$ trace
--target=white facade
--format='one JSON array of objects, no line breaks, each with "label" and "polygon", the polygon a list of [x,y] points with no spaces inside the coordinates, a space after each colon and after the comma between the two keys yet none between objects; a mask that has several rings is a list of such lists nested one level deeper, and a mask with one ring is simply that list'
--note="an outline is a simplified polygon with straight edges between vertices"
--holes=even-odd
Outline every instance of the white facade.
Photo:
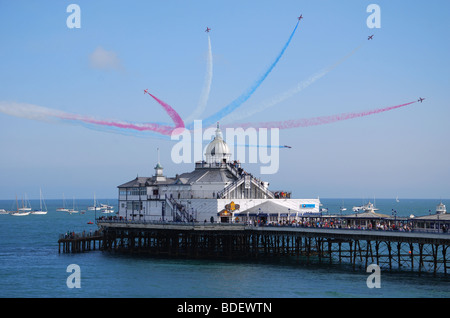
[{"label": "white facade", "polygon": [[229,148],[223,140],[219,127],[217,128],[215,139],[209,144],[205,153],[207,160],[196,163],[194,171],[168,178],[163,175],[163,168],[159,162],[155,168],[155,175],[151,177],[137,177],[129,182],[119,186],[119,207],[118,216],[129,220],[156,221],[167,221],[234,222],[254,220],[261,218],[265,221],[278,221],[288,219],[308,213],[319,213],[320,199],[291,199],[289,193],[284,192],[280,195],[269,190],[269,184],[245,172],[237,161],[229,162],[230,155]]}]

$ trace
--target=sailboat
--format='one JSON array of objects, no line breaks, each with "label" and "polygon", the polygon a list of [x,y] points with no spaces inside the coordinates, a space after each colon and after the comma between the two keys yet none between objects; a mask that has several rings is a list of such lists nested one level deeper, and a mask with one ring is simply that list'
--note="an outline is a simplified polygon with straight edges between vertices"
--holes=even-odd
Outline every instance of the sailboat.
[{"label": "sailboat", "polygon": [[344,199],[342,202],[342,206],[340,208],[341,213],[342,212],[347,210],[348,209],[344,207]]},{"label": "sailboat", "polygon": [[80,211],[76,210],[75,209],[75,200],[73,196],[73,208],[68,210],[69,213],[77,213]]},{"label": "sailboat", "polygon": [[31,212],[32,208],[31,209],[31,205],[26,194],[25,195],[25,202],[23,198],[22,199],[22,207],[17,209],[21,212]]},{"label": "sailboat", "polygon": [[30,214],[30,210],[29,212],[28,208],[24,207],[23,200],[22,201],[22,208],[19,208],[17,197],[16,195],[16,200],[17,210],[10,213],[11,215],[16,216],[25,216]]},{"label": "sailboat", "polygon": [[[48,211],[47,208],[45,201],[43,198],[41,188],[40,191],[40,209],[38,210],[33,211],[32,214],[43,215],[43,214],[47,214]],[[44,208],[43,210],[43,206],[44,204]]]},{"label": "sailboat", "polygon": [[100,211],[102,209],[101,206],[99,206],[96,200],[96,197],[94,192],[94,204],[93,206],[89,206],[88,209],[90,211]]},{"label": "sailboat", "polygon": [[396,202],[399,202],[398,196],[396,196]]},{"label": "sailboat", "polygon": [[63,193],[63,207],[61,208],[57,208],[56,211],[61,212],[68,212],[68,210],[65,205],[65,198]]}]

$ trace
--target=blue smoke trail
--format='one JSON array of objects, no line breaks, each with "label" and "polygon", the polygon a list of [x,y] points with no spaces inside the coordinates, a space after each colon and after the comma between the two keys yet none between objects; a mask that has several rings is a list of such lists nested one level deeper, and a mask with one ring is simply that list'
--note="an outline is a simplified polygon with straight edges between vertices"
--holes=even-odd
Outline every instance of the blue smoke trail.
[{"label": "blue smoke trail", "polygon": [[[225,116],[229,114],[239,107],[252,96],[252,95],[267,77],[279,61],[283,55],[290,43],[299,25],[299,21],[298,21],[288,40],[284,46],[279,54],[263,75],[258,79],[255,82],[249,89],[236,99],[232,102],[214,114],[207,118],[203,120],[203,126],[209,126],[215,123],[221,119]],[[193,128],[193,122],[187,126],[188,130]]]}]

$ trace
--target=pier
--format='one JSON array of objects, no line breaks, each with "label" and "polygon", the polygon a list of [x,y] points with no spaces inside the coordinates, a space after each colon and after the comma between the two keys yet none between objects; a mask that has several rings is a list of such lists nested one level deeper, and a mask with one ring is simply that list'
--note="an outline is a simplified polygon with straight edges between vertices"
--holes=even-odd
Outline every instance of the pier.
[{"label": "pier", "polygon": [[63,252],[83,252],[91,249],[91,242],[98,243],[98,248],[105,251],[170,257],[216,259],[257,259],[289,257],[303,263],[349,264],[354,268],[377,264],[383,269],[416,271],[420,274],[424,272],[449,274],[450,268],[450,257],[447,251],[450,244],[450,233],[439,233],[346,229],[285,226],[251,226],[243,224],[154,222],[125,221],[121,220],[97,220],[102,233],[94,236],[59,239],[63,246]]},{"label": "pier", "polygon": [[96,231],[93,233],[79,233],[69,232],[65,234],[60,235],[58,242],[58,253],[75,253],[101,249],[103,240],[103,235],[100,231]]}]

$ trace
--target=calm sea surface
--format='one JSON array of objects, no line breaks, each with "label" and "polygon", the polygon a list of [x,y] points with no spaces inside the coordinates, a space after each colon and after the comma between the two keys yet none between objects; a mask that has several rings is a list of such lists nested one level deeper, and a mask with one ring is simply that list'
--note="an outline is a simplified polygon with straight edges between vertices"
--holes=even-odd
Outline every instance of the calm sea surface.
[{"label": "calm sea surface", "polygon": [[[71,214],[55,211],[63,203],[59,200],[47,200],[48,214],[17,217],[9,215],[0,215],[0,297],[190,297],[286,298],[301,297],[450,297],[450,277],[434,277],[430,274],[419,275],[409,272],[381,272],[381,289],[369,289],[365,283],[369,274],[363,269],[354,270],[346,265],[300,265],[286,261],[256,262],[241,262],[158,259],[149,257],[121,255],[97,251],[75,254],[58,254],[58,235],[70,231],[77,232],[95,230],[97,225],[88,225],[87,221],[94,221],[94,212],[88,211],[84,214]],[[380,213],[391,214],[393,208],[398,216],[425,215],[434,210],[440,200],[414,200],[376,199],[376,205]],[[333,213],[339,212],[339,207],[343,205],[351,212],[352,206],[362,204],[362,199],[322,199],[323,204]],[[81,270],[81,288],[67,288],[66,281],[70,274],[66,271],[69,264],[78,264]],[[0,208],[7,210],[15,209],[15,201],[0,201]],[[86,210],[93,200],[77,200],[78,210]],[[32,208],[38,208],[39,201],[31,200]],[[450,200],[442,200],[449,209]]]}]

